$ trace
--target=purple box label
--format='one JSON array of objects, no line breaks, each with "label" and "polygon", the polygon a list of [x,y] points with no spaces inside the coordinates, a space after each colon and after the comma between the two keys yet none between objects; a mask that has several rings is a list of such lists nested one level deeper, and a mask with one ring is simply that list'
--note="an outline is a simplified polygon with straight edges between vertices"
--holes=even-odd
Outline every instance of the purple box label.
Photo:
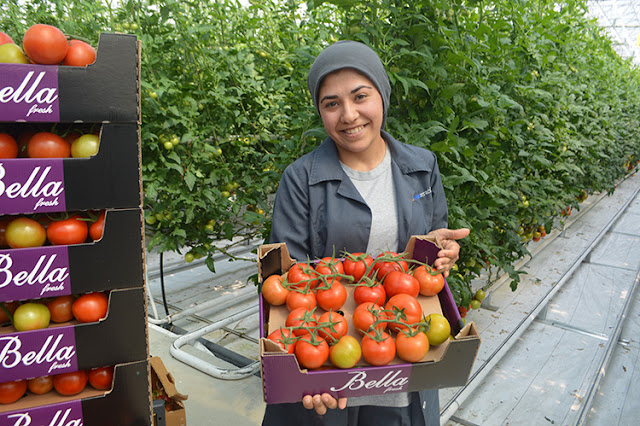
[{"label": "purple box label", "polygon": [[57,122],[60,118],[59,105],[58,67],[26,64],[0,64],[0,116],[3,121]]},{"label": "purple box label", "polygon": [[77,371],[77,362],[75,334],[74,326],[64,326],[60,327],[51,327],[44,329],[0,335],[0,377],[7,381],[44,376],[67,372]]},{"label": "purple box label", "polygon": [[31,213],[65,211],[65,205],[64,168],[62,159],[9,159],[0,161],[0,214]]},{"label": "purple box label", "polygon": [[0,425],[11,426],[62,426],[83,425],[82,401],[78,399],[65,402],[13,411],[0,414]]},{"label": "purple box label", "polygon": [[29,248],[9,250],[0,250],[0,301],[7,301],[33,299],[37,299],[71,294],[70,272],[68,246],[48,246],[50,247]]}]

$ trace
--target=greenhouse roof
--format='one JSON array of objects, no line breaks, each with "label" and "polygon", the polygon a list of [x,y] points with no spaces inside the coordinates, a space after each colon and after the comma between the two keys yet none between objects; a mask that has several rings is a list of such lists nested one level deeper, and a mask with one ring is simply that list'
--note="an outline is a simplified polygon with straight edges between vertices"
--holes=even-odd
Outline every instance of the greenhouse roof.
[{"label": "greenhouse roof", "polygon": [[633,59],[634,63],[640,64],[640,0],[591,0],[587,2],[589,9],[588,14],[597,19],[599,24],[603,26],[616,44],[616,51],[623,57]]}]

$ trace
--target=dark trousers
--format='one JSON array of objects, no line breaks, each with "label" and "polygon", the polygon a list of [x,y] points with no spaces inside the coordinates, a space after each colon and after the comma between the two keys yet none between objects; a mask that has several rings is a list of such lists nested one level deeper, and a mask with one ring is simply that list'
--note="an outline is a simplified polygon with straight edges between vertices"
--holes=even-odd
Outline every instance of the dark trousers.
[{"label": "dark trousers", "polygon": [[395,426],[439,426],[439,406],[437,389],[410,393],[410,405],[405,407],[360,406],[356,407],[348,407],[343,410],[336,409],[330,410],[323,416],[318,415],[313,409],[307,410],[301,403],[279,404],[267,404],[262,426]]}]

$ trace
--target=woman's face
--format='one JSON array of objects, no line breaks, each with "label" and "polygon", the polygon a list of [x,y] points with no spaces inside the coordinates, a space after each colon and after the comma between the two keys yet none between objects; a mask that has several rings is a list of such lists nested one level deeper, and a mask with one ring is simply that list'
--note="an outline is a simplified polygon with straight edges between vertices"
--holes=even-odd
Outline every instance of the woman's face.
[{"label": "woman's face", "polygon": [[339,152],[340,158],[345,164],[349,165],[349,159],[363,161],[374,159],[382,154],[381,161],[385,151],[385,144],[380,132],[383,118],[383,103],[382,98],[375,86],[367,77],[352,69],[347,68],[334,72],[325,77],[319,91],[319,107],[320,115],[327,133],[335,142]]}]

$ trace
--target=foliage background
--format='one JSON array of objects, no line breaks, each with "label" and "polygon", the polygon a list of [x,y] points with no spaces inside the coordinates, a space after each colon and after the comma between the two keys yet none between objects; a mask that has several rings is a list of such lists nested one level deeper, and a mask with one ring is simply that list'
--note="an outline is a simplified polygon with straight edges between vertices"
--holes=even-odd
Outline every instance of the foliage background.
[{"label": "foliage background", "polygon": [[615,53],[603,30],[585,17],[586,1],[503,0],[359,1],[355,0],[309,1],[303,5],[291,0],[265,0],[245,6],[231,0],[104,0],[27,0],[2,4],[0,29],[19,42],[29,25],[46,22],[98,46],[100,32],[136,33],[142,45],[141,84],[144,199],[149,247],[205,258],[210,270],[215,271],[213,255],[249,239],[266,238],[270,228],[270,203],[283,169],[292,161],[315,147],[325,136],[306,89],[306,73],[315,56],[328,44],[344,38],[362,41],[372,46],[385,62],[392,84],[392,104],[386,129],[403,140],[436,151],[450,208],[450,227],[471,227],[471,236],[464,241],[459,267],[448,281],[459,303],[466,305],[471,297],[471,282],[486,268],[509,273],[515,290],[520,272],[513,268],[515,261],[528,254],[528,243],[560,225],[569,208],[577,209],[588,194],[614,191],[616,183],[635,167],[640,156],[638,117],[640,102],[638,69]]}]

